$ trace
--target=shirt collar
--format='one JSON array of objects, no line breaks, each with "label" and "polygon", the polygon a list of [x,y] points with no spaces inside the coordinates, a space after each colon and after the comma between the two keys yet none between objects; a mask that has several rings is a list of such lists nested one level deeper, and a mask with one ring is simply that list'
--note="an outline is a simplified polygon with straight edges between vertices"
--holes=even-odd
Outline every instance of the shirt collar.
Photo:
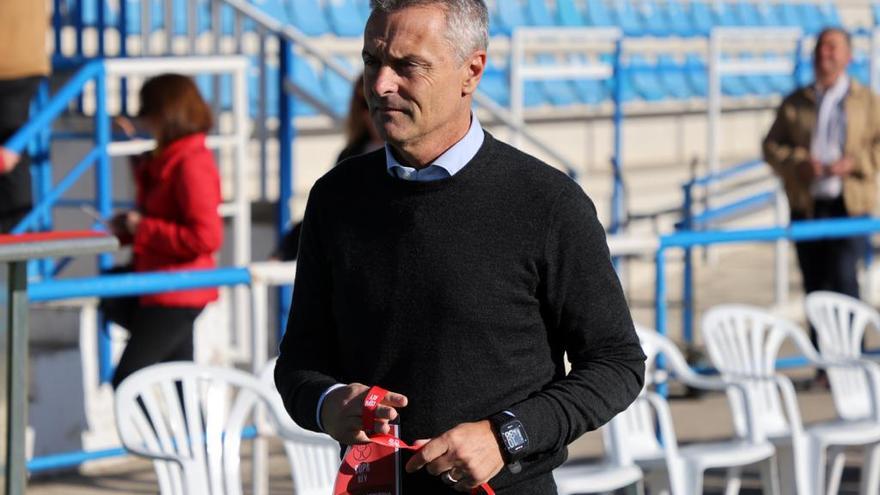
[{"label": "shirt collar", "polygon": [[[484,132],[476,115],[472,113],[470,127],[465,136],[433,161],[429,167],[439,167],[446,171],[449,176],[453,176],[466,166],[469,161],[477,154],[484,141]],[[392,153],[390,145],[385,143],[386,166],[388,171],[392,176],[397,176],[393,168],[399,168],[411,171],[416,169],[401,164]]]}]

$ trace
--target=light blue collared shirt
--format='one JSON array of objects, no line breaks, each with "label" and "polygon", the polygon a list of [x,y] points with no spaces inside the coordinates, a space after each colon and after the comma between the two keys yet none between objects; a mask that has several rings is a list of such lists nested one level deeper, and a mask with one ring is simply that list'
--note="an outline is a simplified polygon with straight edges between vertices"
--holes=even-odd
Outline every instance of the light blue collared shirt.
[{"label": "light blue collared shirt", "polygon": [[432,164],[422,169],[417,169],[403,165],[395,158],[389,145],[385,144],[386,165],[389,174],[400,179],[421,182],[435,181],[453,176],[463,168],[477,153],[484,142],[484,132],[476,115],[472,114],[470,128],[463,138],[434,160]]}]

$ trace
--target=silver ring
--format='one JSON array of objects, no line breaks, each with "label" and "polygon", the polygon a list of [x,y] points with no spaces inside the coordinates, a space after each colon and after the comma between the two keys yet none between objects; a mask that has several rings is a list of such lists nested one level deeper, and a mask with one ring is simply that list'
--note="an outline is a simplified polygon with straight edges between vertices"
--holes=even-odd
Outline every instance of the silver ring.
[{"label": "silver ring", "polygon": [[444,472],[441,476],[441,480],[446,484],[450,486],[452,486],[460,482],[460,479],[455,479],[451,474],[452,470],[451,469]]}]

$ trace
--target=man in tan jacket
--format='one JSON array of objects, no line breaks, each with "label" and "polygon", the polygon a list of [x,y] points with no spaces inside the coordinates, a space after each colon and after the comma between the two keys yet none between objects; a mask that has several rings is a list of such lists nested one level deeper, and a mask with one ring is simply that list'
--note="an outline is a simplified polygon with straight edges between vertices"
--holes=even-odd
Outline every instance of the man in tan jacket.
[{"label": "man in tan jacket", "polygon": [[[851,60],[851,39],[845,31],[834,28],[825,30],[818,36],[814,55],[815,83],[799,89],[784,99],[778,111],[776,119],[763,143],[764,158],[782,180],[789,202],[792,220],[816,219],[870,215],[874,207],[877,194],[876,175],[880,160],[880,100],[871,90],[848,78],[846,70]],[[865,245],[863,237],[797,242],[796,249],[806,292],[829,290],[859,298],[859,289],[856,274],[856,262],[864,252]]]},{"label": "man in tan jacket", "polygon": [[29,160],[26,154],[20,156],[1,146],[28,120],[30,103],[42,78],[49,74],[49,62],[46,45],[49,18],[46,0],[0,0],[0,232],[6,232],[16,225],[32,207],[32,202]]}]

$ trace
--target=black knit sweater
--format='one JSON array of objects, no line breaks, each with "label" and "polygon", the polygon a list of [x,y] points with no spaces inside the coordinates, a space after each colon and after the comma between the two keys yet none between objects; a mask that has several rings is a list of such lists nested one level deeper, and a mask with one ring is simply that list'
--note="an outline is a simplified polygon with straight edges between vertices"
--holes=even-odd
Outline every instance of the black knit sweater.
[{"label": "black knit sweater", "polygon": [[[468,165],[451,178],[430,182],[409,182],[388,175],[382,149],[344,161],[314,184],[306,209],[291,313],[276,369],[276,382],[289,412],[299,425],[316,430],[316,404],[324,389],[336,383],[376,384],[408,396],[410,405],[400,410],[401,436],[410,441],[439,435],[459,423],[480,420],[507,408],[523,422],[530,440],[529,454],[518,476],[504,471],[490,483],[501,493],[529,495],[555,493],[549,472],[566,458],[565,446],[586,432],[601,426],[635,399],[643,382],[644,359],[619,282],[611,265],[604,234],[591,201],[571,179],[550,167],[486,134],[484,144]],[[455,493],[430,476],[423,474],[404,477],[405,495]],[[564,352],[573,368],[565,374]]]}]

